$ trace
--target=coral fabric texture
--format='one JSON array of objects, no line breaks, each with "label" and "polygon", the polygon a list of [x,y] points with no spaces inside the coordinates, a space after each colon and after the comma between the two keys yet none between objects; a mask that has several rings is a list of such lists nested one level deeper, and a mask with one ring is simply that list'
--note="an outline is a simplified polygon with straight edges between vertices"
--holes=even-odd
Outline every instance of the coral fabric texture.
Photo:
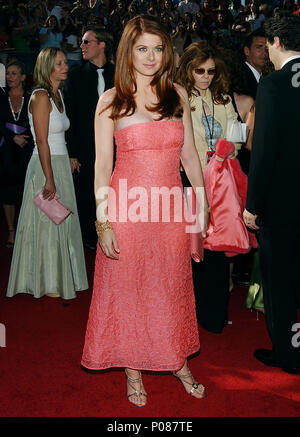
[{"label": "coral fabric texture", "polygon": [[[179,190],[180,198],[183,204],[183,193],[179,169],[184,130],[181,122],[177,120],[167,120],[135,124],[116,131],[117,157],[111,185],[116,194],[116,205],[127,203],[127,211],[136,211],[141,217],[140,221],[126,220],[117,208],[116,220],[110,215],[113,210],[113,196],[109,196],[109,214],[118,241],[120,252],[118,261],[105,256],[99,247],[96,256],[93,293],[87,326],[82,361],[82,365],[89,369],[103,369],[111,367],[126,367],[144,370],[164,371],[180,369],[188,356],[198,351],[200,346],[195,310],[189,236],[186,232],[186,224],[184,220],[176,221],[176,215],[181,207],[171,195],[170,221],[165,220],[160,203],[159,210],[151,195],[151,189],[165,187]],[[147,193],[147,208],[137,206],[138,200]],[[121,193],[120,180],[127,185],[128,199]],[[150,220],[152,214],[159,219]]]}]

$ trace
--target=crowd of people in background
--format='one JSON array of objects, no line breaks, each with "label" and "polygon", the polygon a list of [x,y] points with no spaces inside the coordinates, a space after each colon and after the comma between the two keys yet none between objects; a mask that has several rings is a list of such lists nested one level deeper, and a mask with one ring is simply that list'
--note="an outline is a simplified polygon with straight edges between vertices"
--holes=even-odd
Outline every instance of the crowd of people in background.
[{"label": "crowd of people in background", "polygon": [[121,34],[128,20],[138,14],[145,13],[158,17],[163,25],[167,28],[173,44],[179,56],[190,43],[202,40],[207,40],[217,46],[240,50],[244,40],[248,34],[261,27],[266,18],[283,9],[299,15],[299,0],[274,0],[272,4],[262,0],[245,0],[246,4],[241,4],[241,0],[180,0],[80,0],[75,2],[64,0],[26,0],[22,3],[12,0],[7,0],[2,2],[0,9],[0,55],[5,64],[11,57],[15,57],[26,64],[27,74],[32,74],[36,58],[40,50],[49,46],[54,46],[65,50],[69,66],[81,62],[81,55],[80,44],[83,27],[87,25],[97,25],[108,31],[112,36],[114,48],[112,56],[114,58]]}]

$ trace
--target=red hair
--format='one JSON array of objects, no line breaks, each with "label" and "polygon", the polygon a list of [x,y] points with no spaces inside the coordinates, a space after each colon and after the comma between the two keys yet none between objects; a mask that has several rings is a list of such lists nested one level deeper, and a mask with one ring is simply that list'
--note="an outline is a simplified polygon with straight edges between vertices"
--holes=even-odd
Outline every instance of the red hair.
[{"label": "red hair", "polygon": [[175,65],[172,45],[168,33],[158,20],[154,17],[146,15],[141,15],[133,18],[125,26],[117,51],[115,75],[115,85],[116,93],[112,103],[108,106],[112,108],[111,115],[111,119],[117,119],[134,113],[136,109],[136,105],[134,95],[137,89],[132,58],[132,49],[137,39],[144,33],[150,33],[158,36],[162,39],[163,51],[162,64],[158,72],[154,75],[150,85],[155,87],[158,99],[158,103],[146,109],[152,112],[156,112],[160,114],[160,119],[176,116],[180,117],[183,113],[179,96],[174,87],[173,82],[175,71]]}]

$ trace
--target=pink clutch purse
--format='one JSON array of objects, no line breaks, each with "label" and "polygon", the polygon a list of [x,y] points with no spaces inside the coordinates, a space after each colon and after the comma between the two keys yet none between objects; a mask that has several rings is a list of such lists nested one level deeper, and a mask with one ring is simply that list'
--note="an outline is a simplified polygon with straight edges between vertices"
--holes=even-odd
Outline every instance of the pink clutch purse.
[{"label": "pink clutch purse", "polygon": [[57,225],[58,225],[68,217],[72,213],[59,199],[59,197],[56,193],[55,196],[52,200],[43,199],[42,191],[36,195],[34,199],[34,203]]}]

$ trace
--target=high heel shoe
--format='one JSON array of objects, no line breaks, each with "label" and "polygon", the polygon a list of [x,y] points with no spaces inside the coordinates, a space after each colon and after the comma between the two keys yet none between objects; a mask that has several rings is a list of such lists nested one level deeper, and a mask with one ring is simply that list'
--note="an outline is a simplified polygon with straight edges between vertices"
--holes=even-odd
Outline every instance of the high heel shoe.
[{"label": "high heel shoe", "polygon": [[[180,380],[184,386],[186,391],[191,395],[197,398],[201,399],[206,397],[206,391],[204,386],[195,380],[189,369],[188,373],[184,375],[183,375],[177,372],[180,372],[178,371],[173,372],[173,374],[176,378]],[[192,387],[190,391],[186,388],[184,384],[188,384]],[[195,396],[195,392],[200,388],[200,391],[197,392],[200,394],[200,397]],[[187,378],[191,378],[193,382],[192,383],[186,380]]]},{"label": "high heel shoe", "polygon": [[251,308],[250,312],[251,310],[251,312],[254,311],[256,312],[256,320],[260,320],[259,317],[259,313],[265,315],[265,311],[264,308]]},{"label": "high heel shoe", "polygon": [[[142,381],[141,372],[139,372],[139,378],[133,378],[129,377],[129,376],[126,369],[125,368],[125,372],[127,379],[128,386],[133,390],[133,392],[129,394],[127,394],[127,396],[130,402],[139,407],[145,406],[147,402],[147,393],[142,389],[143,387]],[[135,383],[140,383],[140,389],[137,390],[132,384],[137,384]],[[134,399],[129,398],[134,397],[138,400],[135,403]]]},{"label": "high heel shoe", "polygon": [[265,313],[264,308],[255,308],[257,319],[258,321],[259,319],[259,314],[263,314],[264,315]]}]

